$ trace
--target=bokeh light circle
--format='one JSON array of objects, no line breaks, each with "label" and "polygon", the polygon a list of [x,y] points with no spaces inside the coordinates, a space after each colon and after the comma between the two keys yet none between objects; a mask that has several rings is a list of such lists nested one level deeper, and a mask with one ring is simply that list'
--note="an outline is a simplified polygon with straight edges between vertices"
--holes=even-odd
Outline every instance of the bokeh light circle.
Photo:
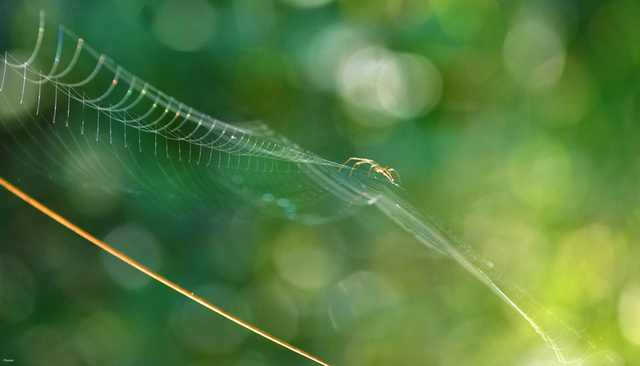
[{"label": "bokeh light circle", "polygon": [[515,80],[526,88],[533,90],[540,90],[555,84],[559,79],[563,72],[565,61],[565,48],[558,34],[548,25],[544,22],[533,19],[527,19],[511,27],[504,42],[503,56],[508,71]]},{"label": "bokeh light circle", "polygon": [[156,15],[153,26],[153,30],[160,41],[170,48],[179,51],[195,51],[200,49],[213,37],[215,21],[215,12],[213,6],[209,3],[203,0],[170,0],[161,5]]},{"label": "bokeh light circle", "polygon": [[[398,54],[381,47],[367,47],[358,51],[343,61],[338,77],[338,89],[341,97],[345,103],[345,108],[350,115],[354,116],[356,121],[369,127],[379,127],[394,123],[399,119],[410,118],[425,114],[437,104],[440,98],[442,87],[442,79],[438,70],[427,58],[421,56],[406,54]],[[387,118],[369,118],[373,115],[381,115]]]}]

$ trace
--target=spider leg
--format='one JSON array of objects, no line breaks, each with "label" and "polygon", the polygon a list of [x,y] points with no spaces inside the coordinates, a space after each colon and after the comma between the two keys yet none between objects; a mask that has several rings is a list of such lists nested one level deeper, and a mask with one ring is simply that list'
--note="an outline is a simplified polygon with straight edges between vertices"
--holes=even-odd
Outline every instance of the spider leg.
[{"label": "spider leg", "polygon": [[353,174],[354,169],[358,167],[358,165],[367,164],[375,164],[375,161],[371,160],[372,159],[353,158],[353,160],[358,160],[358,162],[352,165],[354,166],[351,168],[351,172],[349,172],[349,176],[351,176],[351,174]]},{"label": "spider leg", "polygon": [[351,157],[346,161],[342,165],[338,170],[339,171],[343,168],[348,165],[349,162],[353,160],[354,161],[363,161],[368,159],[359,158],[355,157]]},{"label": "spider leg", "polygon": [[355,159],[356,159],[358,158],[351,157],[346,161],[344,162],[338,170],[339,171],[346,166],[347,166],[347,164],[351,161]]},{"label": "spider leg", "polygon": [[394,169],[392,168],[387,168],[387,170],[391,176],[392,171],[396,176],[398,180],[398,184],[401,184],[401,181],[399,173]]},{"label": "spider leg", "polygon": [[356,167],[362,164],[372,164],[372,167],[375,163],[373,160],[369,159],[362,159],[358,158],[359,161],[353,165],[353,166],[349,175],[350,177]]},{"label": "spider leg", "polygon": [[373,160],[369,159],[357,159],[360,161],[356,163],[355,162],[354,167],[363,164],[368,164],[377,165]]}]

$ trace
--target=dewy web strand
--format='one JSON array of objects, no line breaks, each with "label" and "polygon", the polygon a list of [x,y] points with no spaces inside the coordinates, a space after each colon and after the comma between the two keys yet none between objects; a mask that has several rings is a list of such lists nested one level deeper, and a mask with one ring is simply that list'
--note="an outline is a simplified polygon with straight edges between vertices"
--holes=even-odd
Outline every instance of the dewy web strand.
[{"label": "dewy web strand", "polygon": [[[552,314],[470,247],[458,240],[434,220],[427,218],[402,197],[402,189],[382,175],[359,169],[351,172],[340,164],[323,159],[279,136],[262,123],[256,122],[233,125],[217,120],[171,97],[131,74],[106,56],[99,54],[63,26],[58,27],[54,55],[43,55],[45,30],[42,13],[36,43],[27,61],[20,62],[4,51],[0,95],[12,111],[27,136],[38,143],[40,156],[29,150],[9,126],[7,130],[20,150],[14,156],[47,176],[63,180],[64,175],[51,172],[65,169],[64,160],[71,160],[74,170],[68,181],[87,180],[83,185],[112,190],[120,190],[137,195],[152,194],[191,202],[205,213],[231,192],[255,208],[301,221],[320,222],[352,214],[362,207],[374,205],[393,221],[423,244],[451,258],[474,275],[511,306],[529,323],[555,353],[557,360],[564,364],[603,365],[613,362],[610,356]],[[36,113],[26,107],[26,95],[32,90],[37,94]],[[49,114],[45,113],[46,103],[40,101],[47,87],[54,100]],[[21,84],[21,89],[8,91],[5,84],[9,78]],[[121,175],[129,178],[124,189]],[[111,166],[112,162],[121,168],[116,173]],[[40,154],[48,159],[48,164],[43,163]]]},{"label": "dewy web strand", "polygon": [[[100,55],[64,27],[59,27],[55,57],[50,72],[45,74],[35,69],[33,65],[39,54],[44,35],[44,24],[39,29],[37,42],[32,54],[26,62],[10,62],[11,55],[7,54],[3,61],[5,72],[7,68],[23,73],[22,101],[27,83],[36,84],[51,83],[57,91],[78,102],[130,127],[159,135],[169,139],[180,140],[203,147],[227,152],[234,155],[267,156],[294,162],[335,165],[312,154],[295,149],[287,142],[262,126],[254,130],[247,130],[218,120],[193,109],[158,90],[146,82],[142,82],[104,55]],[[88,76],[74,72],[79,61],[85,55],[96,62]],[[75,40],[71,58],[60,73],[55,73],[60,68],[68,42],[64,40]],[[127,85],[126,90],[117,90],[123,84]],[[91,85],[91,92],[85,89]]]}]

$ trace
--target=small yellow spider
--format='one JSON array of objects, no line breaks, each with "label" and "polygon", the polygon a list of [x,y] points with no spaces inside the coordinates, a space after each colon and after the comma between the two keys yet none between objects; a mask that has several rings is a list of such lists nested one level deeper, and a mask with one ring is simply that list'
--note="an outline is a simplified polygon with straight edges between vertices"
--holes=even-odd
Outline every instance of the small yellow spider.
[{"label": "small yellow spider", "polygon": [[398,180],[398,184],[402,183],[401,182],[400,177],[396,170],[392,168],[386,167],[382,167],[372,159],[367,159],[361,158],[351,157],[340,167],[338,171],[345,167],[351,161],[356,161],[350,171],[349,176],[351,176],[353,172],[356,167],[362,164],[370,164],[369,173],[370,174],[372,169],[377,173],[383,174],[389,181],[393,183],[395,182],[395,178],[392,174],[394,172]]}]

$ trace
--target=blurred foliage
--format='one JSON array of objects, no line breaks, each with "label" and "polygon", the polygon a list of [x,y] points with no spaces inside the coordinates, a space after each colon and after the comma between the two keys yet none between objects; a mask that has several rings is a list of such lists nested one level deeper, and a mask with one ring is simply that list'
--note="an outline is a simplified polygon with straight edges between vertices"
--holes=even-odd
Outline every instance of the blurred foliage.
[{"label": "blurred foliage", "polygon": [[[640,127],[638,109],[640,102],[640,3],[628,0],[606,1],[383,0],[369,1],[323,0],[133,1],[117,0],[97,2],[3,1],[0,46],[16,53],[32,49],[39,8],[47,10],[47,24],[65,24],[98,50],[168,94],[219,119],[230,122],[261,119],[279,133],[326,158],[341,163],[351,156],[370,158],[397,169],[416,206],[440,219],[566,322],[614,350],[620,364],[640,361],[640,197]],[[371,209],[339,222],[314,226],[268,217],[232,216],[203,226],[170,214],[161,219],[150,215],[144,204],[125,196],[95,203],[90,193],[35,179],[5,151],[0,156],[1,176],[20,178],[24,188],[83,227],[204,298],[327,361],[338,365],[511,365],[550,364],[555,357],[523,319],[463,269],[425,249]],[[261,365],[306,364],[304,360],[233,325],[161,286],[129,273],[90,245],[3,191],[0,208],[0,356],[24,365],[89,364],[182,364]]]}]

